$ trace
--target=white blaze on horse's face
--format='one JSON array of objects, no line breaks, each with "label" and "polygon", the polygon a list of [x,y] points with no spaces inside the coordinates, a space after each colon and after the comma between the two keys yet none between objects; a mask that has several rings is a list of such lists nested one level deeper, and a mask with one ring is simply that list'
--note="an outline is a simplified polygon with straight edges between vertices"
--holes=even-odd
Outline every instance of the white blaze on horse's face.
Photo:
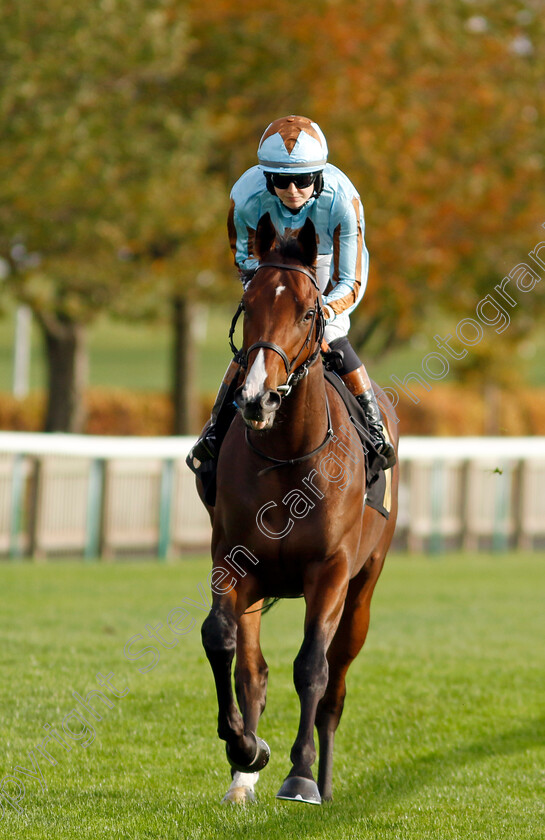
[{"label": "white blaze on horse's face", "polygon": [[258,354],[252,365],[245,382],[242,393],[245,400],[255,399],[263,393],[267,374],[265,366],[265,357],[263,348],[260,348]]},{"label": "white blaze on horse's face", "polygon": [[264,349],[260,348],[249,371],[237,402],[240,408],[244,420],[249,427],[256,431],[270,428],[273,423],[276,410],[279,406],[281,399],[277,391],[271,391],[266,388],[267,370],[266,370]]}]

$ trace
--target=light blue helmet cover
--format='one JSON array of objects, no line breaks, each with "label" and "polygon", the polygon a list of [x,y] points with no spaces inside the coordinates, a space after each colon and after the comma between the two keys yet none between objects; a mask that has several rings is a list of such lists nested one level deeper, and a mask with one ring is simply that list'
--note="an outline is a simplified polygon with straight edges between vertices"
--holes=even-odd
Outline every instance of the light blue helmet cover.
[{"label": "light blue helmet cover", "polygon": [[272,122],[265,131],[259,143],[258,152],[259,167],[266,172],[274,172],[282,174],[295,174],[322,171],[327,162],[328,149],[325,137],[319,126],[308,118],[292,115]]}]

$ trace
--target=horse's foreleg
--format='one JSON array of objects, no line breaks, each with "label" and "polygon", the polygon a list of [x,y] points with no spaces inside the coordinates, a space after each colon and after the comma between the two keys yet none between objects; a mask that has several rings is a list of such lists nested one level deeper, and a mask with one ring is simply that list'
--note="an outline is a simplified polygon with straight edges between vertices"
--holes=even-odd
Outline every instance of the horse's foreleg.
[{"label": "horse's foreleg", "polygon": [[243,715],[245,731],[256,732],[259,720],[265,708],[268,676],[268,669],[267,664],[263,656],[260,644],[261,607],[263,602],[252,605],[251,612],[243,614],[240,618],[238,625],[235,676],[235,686],[238,703]]},{"label": "horse's foreleg", "polygon": [[318,804],[322,801],[311,770],[316,757],[316,752],[313,734],[318,703],[325,692],[328,681],[327,651],[339,623],[348,585],[347,564],[340,561],[334,564],[328,563],[325,568],[320,564],[314,564],[308,569],[305,588],[306,612],[304,641],[294,663],[294,684],[300,700],[300,722],[298,732],[290,754],[292,768],[278,794],[278,798],[297,800]]},{"label": "horse's foreleg", "polygon": [[241,592],[235,589],[224,595],[214,596],[212,608],[202,626],[202,641],[213,672],[218,700],[218,734],[221,739],[226,741],[227,756],[232,766],[241,771],[252,772],[259,770],[267,763],[269,755],[268,748],[264,743],[257,739],[254,732],[246,730],[242,717],[235,703],[232,685],[232,665],[237,643],[237,625],[240,615],[251,600],[247,587]]},{"label": "horse's foreleg", "polygon": [[319,737],[320,753],[318,787],[323,799],[328,800],[332,798],[332,777],[334,737],[342,714],[346,692],[345,678],[349,667],[360,651],[365,641],[369,627],[371,598],[385,559],[381,553],[371,555],[361,572],[350,582],[342,617],[328,652],[329,678],[326,691],[319,704],[316,717],[316,725]]},{"label": "horse's foreleg", "polygon": [[[262,602],[253,605],[250,612],[241,616],[238,624],[235,671],[235,687],[238,704],[242,712],[245,733],[251,732],[256,733],[259,719],[265,707],[268,669],[262,653],[259,640]],[[232,769],[232,783],[223,800],[224,803],[242,804],[255,801],[255,785],[258,780],[259,772],[245,773]]]}]

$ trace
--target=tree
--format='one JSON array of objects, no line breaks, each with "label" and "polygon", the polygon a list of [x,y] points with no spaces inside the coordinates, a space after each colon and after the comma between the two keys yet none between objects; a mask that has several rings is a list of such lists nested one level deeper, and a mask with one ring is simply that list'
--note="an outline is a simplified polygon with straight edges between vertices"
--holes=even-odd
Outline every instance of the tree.
[{"label": "tree", "polygon": [[[452,0],[439,4],[423,0],[387,0],[379,4],[321,1],[296,9],[286,0],[275,0],[262,10],[246,0],[203,0],[192,6],[189,102],[215,110],[229,153],[217,163],[233,180],[254,161],[257,139],[269,121],[285,113],[304,113],[320,123],[330,143],[330,160],[345,170],[360,189],[365,206],[371,262],[370,280],[364,301],[353,317],[353,337],[370,343],[365,352],[381,353],[396,343],[404,342],[440,312],[463,316],[502,275],[506,264],[514,265],[534,242],[535,232],[543,217],[542,193],[544,126],[542,101],[545,90],[544,22],[535,3],[488,4],[482,16],[471,5]],[[516,343],[520,337],[513,328],[507,340]]]},{"label": "tree", "polygon": [[[6,169],[0,212],[0,251],[13,265],[8,285],[15,296],[31,306],[44,334],[49,373],[48,430],[76,430],[82,427],[81,393],[84,382],[84,338],[86,326],[104,309],[132,316],[160,308],[166,296],[180,299],[192,285],[195,272],[216,257],[211,231],[217,223],[218,193],[213,178],[201,181],[208,164],[207,149],[213,135],[204,112],[184,116],[182,99],[187,53],[185,14],[182,5],[162,5],[150,0],[122,1],[105,9],[79,0],[69,4],[51,0],[38,14],[28,6],[9,3],[4,22],[3,86],[0,103],[5,129],[0,140],[0,153]],[[208,234],[208,246],[203,260],[203,238]]]},{"label": "tree", "polygon": [[[253,162],[260,133],[273,118],[290,112],[307,114],[320,122],[330,143],[331,161],[346,171],[362,192],[372,268],[366,298],[353,317],[352,338],[365,345],[363,354],[380,354],[443,317],[463,317],[531,247],[544,216],[540,180],[543,176],[545,57],[544,24],[539,2],[488,4],[484,13],[458,0],[388,0],[376,5],[323,0],[295,9],[288,0],[272,0],[263,9],[245,0],[121,0],[98,8],[79,0],[68,5],[52,0],[38,14],[23,2],[6,4],[1,107],[6,126],[0,145],[7,172],[0,209],[0,253],[7,256],[15,245],[41,257],[21,262],[10,283],[18,298],[29,301],[42,321],[64,335],[108,306],[129,318],[171,303],[184,339],[192,301],[202,295],[194,274],[214,266],[217,285],[228,276],[224,224],[230,185]],[[499,376],[500,354],[508,367],[513,352],[499,353],[493,341],[473,356],[482,379]],[[531,313],[518,312],[501,346],[513,350],[544,307],[536,294]],[[189,349],[179,340],[183,360]]]}]

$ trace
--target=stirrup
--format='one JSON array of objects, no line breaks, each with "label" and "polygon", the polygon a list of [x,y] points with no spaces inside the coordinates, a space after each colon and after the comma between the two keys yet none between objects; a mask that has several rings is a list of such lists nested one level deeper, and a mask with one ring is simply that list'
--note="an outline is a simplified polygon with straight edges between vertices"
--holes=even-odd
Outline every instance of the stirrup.
[{"label": "stirrup", "polygon": [[194,459],[197,459],[201,464],[208,461],[217,459],[217,443],[215,423],[211,423],[192,448],[186,460],[189,466],[192,466]]},{"label": "stirrup", "polygon": [[395,450],[392,444],[386,440],[382,426],[380,426],[376,423],[369,422],[369,431],[372,438],[373,444],[379,453],[385,460],[384,470],[388,469],[394,466],[397,460]]}]

